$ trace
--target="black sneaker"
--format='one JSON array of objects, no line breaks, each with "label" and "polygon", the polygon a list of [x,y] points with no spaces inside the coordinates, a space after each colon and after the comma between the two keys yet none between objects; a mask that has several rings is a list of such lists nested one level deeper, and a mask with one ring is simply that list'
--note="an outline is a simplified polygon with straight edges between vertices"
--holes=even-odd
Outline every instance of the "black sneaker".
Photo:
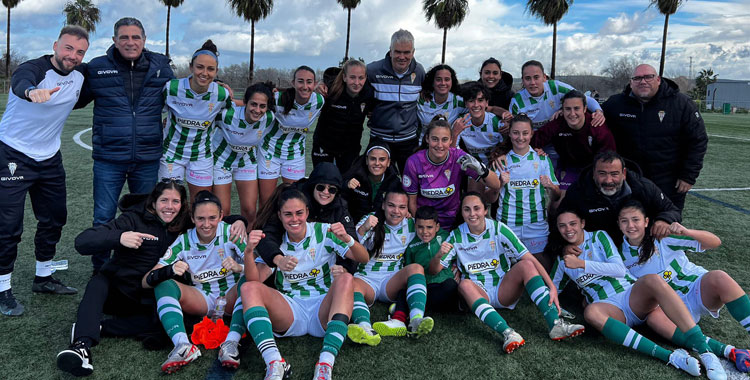
[{"label": "black sneaker", "polygon": [[77,289],[64,285],[61,281],[50,276],[46,277],[46,281],[40,282],[34,282],[32,286],[32,291],[38,293],[45,293],[61,295],[68,295],[77,294]]},{"label": "black sneaker", "polygon": [[24,311],[24,307],[22,304],[18,303],[11,290],[9,289],[0,293],[0,311],[3,315],[12,316],[18,316],[22,315]]},{"label": "black sneaker", "polygon": [[61,370],[76,376],[89,376],[93,371],[90,349],[82,342],[77,341],[70,345],[68,349],[61,351],[57,356],[57,367]]}]

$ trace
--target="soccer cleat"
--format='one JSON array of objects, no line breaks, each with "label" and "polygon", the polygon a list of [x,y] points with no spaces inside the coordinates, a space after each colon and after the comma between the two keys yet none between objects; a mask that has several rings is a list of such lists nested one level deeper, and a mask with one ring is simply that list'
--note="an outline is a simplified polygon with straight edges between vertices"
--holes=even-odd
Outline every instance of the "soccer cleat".
[{"label": "soccer cleat", "polygon": [[330,364],[318,362],[315,367],[313,380],[332,380],[332,368]]},{"label": "soccer cleat", "polygon": [[231,341],[225,341],[220,345],[220,349],[218,355],[218,359],[222,366],[235,369],[239,368],[240,360],[240,355],[238,350],[239,342]]},{"label": "soccer cleat", "polygon": [[0,311],[3,315],[12,316],[19,316],[23,314],[24,310],[24,306],[17,301],[13,294],[11,289],[9,289],[0,293]]},{"label": "soccer cleat", "polygon": [[668,364],[673,366],[684,371],[693,376],[700,376],[701,372],[700,367],[698,360],[689,355],[687,351],[683,349],[677,349],[670,354]]},{"label": "soccer cleat", "polygon": [[700,354],[700,360],[706,370],[707,377],[711,380],[727,380],[727,375],[718,357],[714,354],[710,352]]},{"label": "soccer cleat", "polygon": [[63,371],[79,377],[91,375],[93,371],[90,349],[83,343],[79,341],[77,341],[70,345],[68,349],[61,351],[57,356],[57,367]]},{"label": "soccer cleat", "polygon": [[186,365],[201,356],[198,346],[190,343],[186,343],[175,347],[170,353],[166,361],[161,366],[162,371],[168,374],[174,373],[182,367]]},{"label": "soccer cleat", "polygon": [[730,353],[729,358],[734,363],[737,370],[741,372],[746,373],[750,371],[750,350],[746,349],[741,349],[733,348]]},{"label": "soccer cleat", "polygon": [[77,294],[77,289],[65,285],[59,280],[49,276],[46,281],[42,282],[34,282],[32,285],[32,291],[36,293],[44,293],[60,295],[68,295]]},{"label": "soccer cleat", "polygon": [[425,317],[423,318],[411,318],[409,325],[409,335],[418,338],[431,332],[434,326],[434,320],[430,317]]},{"label": "soccer cleat", "polygon": [[559,341],[563,339],[577,336],[583,334],[585,330],[584,326],[567,322],[561,319],[557,319],[554,323],[554,325],[549,332],[549,337],[553,340]]},{"label": "soccer cleat", "polygon": [[521,335],[516,332],[512,328],[508,328],[502,332],[504,338],[504,342],[503,347],[504,351],[509,354],[525,344],[525,340],[521,336]]},{"label": "soccer cleat", "polygon": [[369,326],[363,323],[358,324],[348,324],[348,330],[347,335],[353,342],[362,344],[366,344],[371,346],[375,346],[379,344],[381,340],[381,336],[374,330]]},{"label": "soccer cleat", "polygon": [[389,319],[388,321],[382,322],[377,322],[373,324],[373,328],[379,335],[384,336],[396,336],[401,337],[407,335],[407,328],[404,322],[396,319]]},{"label": "soccer cleat", "polygon": [[288,379],[291,374],[291,370],[290,365],[286,363],[284,359],[272,361],[268,364],[265,375],[264,380],[283,380]]}]

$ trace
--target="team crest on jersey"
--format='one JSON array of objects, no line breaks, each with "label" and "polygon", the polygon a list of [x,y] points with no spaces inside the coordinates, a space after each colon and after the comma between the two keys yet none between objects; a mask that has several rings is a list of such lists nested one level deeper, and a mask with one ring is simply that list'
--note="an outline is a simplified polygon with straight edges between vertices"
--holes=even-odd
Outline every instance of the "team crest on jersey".
[{"label": "team crest on jersey", "polygon": [[406,244],[406,236],[401,236],[401,241],[402,245],[405,244]]},{"label": "team crest on jersey", "polygon": [[660,110],[658,113],[658,115],[660,122],[663,122],[663,120],[665,116],[665,112],[664,110]]},{"label": "team crest on jersey", "polygon": [[554,109],[555,107],[556,109],[555,104],[555,100],[551,99],[550,101],[549,99],[549,106]]},{"label": "team crest on jersey", "polygon": [[589,146],[592,146],[593,138],[592,136],[588,136],[588,142]]},{"label": "team crest on jersey", "polygon": [[495,269],[499,265],[499,261],[496,259],[487,260],[489,259],[483,259],[485,260],[476,261],[468,263],[465,266],[467,272],[474,274],[483,272]]},{"label": "team crest on jersey", "polygon": [[535,171],[537,171],[539,167],[539,163],[538,162],[534,162],[533,165]]},{"label": "team crest on jersey", "polygon": [[448,179],[450,179],[451,174],[451,170],[450,169],[446,169],[444,172],[445,177]]},{"label": "team crest on jersey", "polygon": [[365,106],[366,108],[366,103],[361,103],[360,106],[361,112],[364,112]]},{"label": "team crest on jersey", "polygon": [[416,73],[413,72],[410,77],[411,79],[411,83],[415,83],[414,82],[416,78]]},{"label": "team crest on jersey", "polygon": [[208,108],[209,112],[212,112],[215,105],[214,103],[209,102],[208,104]]},{"label": "team crest on jersey", "polygon": [[494,251],[496,247],[496,245],[495,241],[491,241],[489,242],[490,250],[493,251]]},{"label": "team crest on jersey", "polygon": [[11,177],[14,176],[15,172],[17,168],[17,164],[14,162],[9,162],[8,165],[8,167],[10,174]]},{"label": "team crest on jersey", "polygon": [[310,248],[308,252],[310,257],[311,257],[312,260],[316,259],[315,258],[316,252],[315,248]]},{"label": "team crest on jersey", "polygon": [[311,120],[313,116],[313,112],[311,110],[308,114],[308,121],[310,121]]},{"label": "team crest on jersey", "polygon": [[223,261],[223,260],[225,256],[225,250],[223,248],[219,248],[217,251],[217,253],[221,260]]}]

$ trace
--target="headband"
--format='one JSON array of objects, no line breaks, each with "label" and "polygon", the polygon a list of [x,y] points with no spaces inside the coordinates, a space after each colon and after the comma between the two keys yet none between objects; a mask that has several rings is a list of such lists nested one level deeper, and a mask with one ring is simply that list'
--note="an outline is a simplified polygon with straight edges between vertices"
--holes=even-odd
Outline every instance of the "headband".
[{"label": "headband", "polygon": [[202,55],[208,55],[214,58],[217,62],[218,64],[218,57],[213,52],[203,49],[205,50],[200,50],[194,53],[192,57],[192,59],[195,59],[197,56]]},{"label": "headband", "polygon": [[375,145],[371,147],[366,151],[366,155],[369,155],[370,152],[375,149],[381,149],[385,151],[386,151],[387,154],[389,159],[390,159],[390,151],[386,147],[379,145]]}]

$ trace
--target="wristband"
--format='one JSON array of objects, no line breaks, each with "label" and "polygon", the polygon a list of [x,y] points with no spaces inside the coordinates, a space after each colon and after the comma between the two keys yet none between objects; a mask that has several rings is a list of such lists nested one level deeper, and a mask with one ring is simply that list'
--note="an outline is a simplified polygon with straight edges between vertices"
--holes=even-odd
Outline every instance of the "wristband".
[{"label": "wristband", "polygon": [[25,97],[30,100],[30,91],[37,89],[37,87],[35,86],[31,86],[27,88],[24,93]]},{"label": "wristband", "polygon": [[154,270],[149,273],[146,278],[146,282],[149,286],[154,287],[161,283],[174,277],[175,274],[172,265],[168,265]]},{"label": "wristband", "polygon": [[347,247],[350,248],[354,246],[356,242],[354,238],[350,236],[350,241],[346,243]]}]

